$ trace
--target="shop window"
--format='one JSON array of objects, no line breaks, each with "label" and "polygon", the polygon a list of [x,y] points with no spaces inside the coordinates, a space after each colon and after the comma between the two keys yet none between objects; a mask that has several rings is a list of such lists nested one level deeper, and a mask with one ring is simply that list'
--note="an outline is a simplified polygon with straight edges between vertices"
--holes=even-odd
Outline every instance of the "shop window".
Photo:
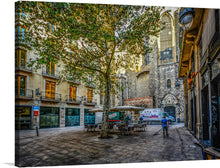
[{"label": "shop window", "polygon": [[45,107],[41,106],[40,109],[40,128],[48,128],[59,127],[59,123],[60,117],[59,112],[59,108],[55,107]]},{"label": "shop window", "polygon": [[88,103],[92,103],[93,97],[93,90],[89,89],[87,91],[87,101]]},{"label": "shop window", "polygon": [[26,84],[27,82],[27,78],[26,76],[18,75],[15,77],[15,96],[26,96],[26,86],[27,88]]},{"label": "shop window", "polygon": [[171,88],[171,80],[169,78],[167,81],[167,87],[168,89]]},{"label": "shop window", "polygon": [[18,130],[23,130],[30,129],[31,127],[31,107],[16,106],[15,109],[15,129]]},{"label": "shop window", "polygon": [[95,124],[95,113],[89,113],[89,109],[84,109],[84,125],[93,124]]},{"label": "shop window", "polygon": [[77,91],[77,87],[75,86],[70,85],[69,90],[69,98],[72,100],[76,101]]},{"label": "shop window", "polygon": [[15,67],[17,67],[25,69],[27,68],[27,51],[22,49],[16,49],[15,52]]},{"label": "shop window", "polygon": [[55,94],[56,90],[55,92],[56,88],[56,83],[55,82],[47,81],[46,82],[46,91],[45,95],[46,99],[55,99]]},{"label": "shop window", "polygon": [[79,126],[80,124],[80,109],[78,108],[66,108],[65,122],[65,126]]}]

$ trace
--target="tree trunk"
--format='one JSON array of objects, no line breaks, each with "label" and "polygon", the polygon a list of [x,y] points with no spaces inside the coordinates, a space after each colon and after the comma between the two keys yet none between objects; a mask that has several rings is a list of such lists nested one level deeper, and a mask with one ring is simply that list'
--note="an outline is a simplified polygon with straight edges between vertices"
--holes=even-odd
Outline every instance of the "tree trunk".
[{"label": "tree trunk", "polygon": [[103,118],[101,130],[100,138],[108,138],[109,136],[109,121],[108,119],[110,107],[110,97],[111,85],[110,76],[107,76],[106,82],[105,93],[104,103],[103,112]]}]

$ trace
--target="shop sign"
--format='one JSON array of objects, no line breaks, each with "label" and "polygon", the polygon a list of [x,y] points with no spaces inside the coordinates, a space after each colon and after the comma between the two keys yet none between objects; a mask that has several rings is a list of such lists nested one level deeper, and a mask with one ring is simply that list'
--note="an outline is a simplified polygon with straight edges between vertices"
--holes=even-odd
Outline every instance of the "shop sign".
[{"label": "shop sign", "polygon": [[38,111],[34,111],[34,116],[38,116],[39,115]]},{"label": "shop sign", "polygon": [[38,116],[39,114],[39,106],[34,106],[33,108],[34,112],[34,116]]}]

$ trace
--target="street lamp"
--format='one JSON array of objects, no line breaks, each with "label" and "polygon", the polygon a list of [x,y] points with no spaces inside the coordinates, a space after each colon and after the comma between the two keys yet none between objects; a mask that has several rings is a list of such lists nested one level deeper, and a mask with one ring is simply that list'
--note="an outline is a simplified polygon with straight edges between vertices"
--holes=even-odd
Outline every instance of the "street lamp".
[{"label": "street lamp", "polygon": [[188,30],[191,26],[193,22],[193,19],[195,15],[195,9],[193,8],[180,8],[179,15],[179,22],[181,26],[184,30]]}]

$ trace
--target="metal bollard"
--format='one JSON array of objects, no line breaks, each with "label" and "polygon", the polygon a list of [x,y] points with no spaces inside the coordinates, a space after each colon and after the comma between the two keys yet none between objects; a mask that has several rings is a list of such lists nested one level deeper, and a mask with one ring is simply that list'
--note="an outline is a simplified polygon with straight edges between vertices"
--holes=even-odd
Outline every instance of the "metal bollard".
[{"label": "metal bollard", "polygon": [[36,129],[37,136],[39,136],[39,131],[37,126]]}]

